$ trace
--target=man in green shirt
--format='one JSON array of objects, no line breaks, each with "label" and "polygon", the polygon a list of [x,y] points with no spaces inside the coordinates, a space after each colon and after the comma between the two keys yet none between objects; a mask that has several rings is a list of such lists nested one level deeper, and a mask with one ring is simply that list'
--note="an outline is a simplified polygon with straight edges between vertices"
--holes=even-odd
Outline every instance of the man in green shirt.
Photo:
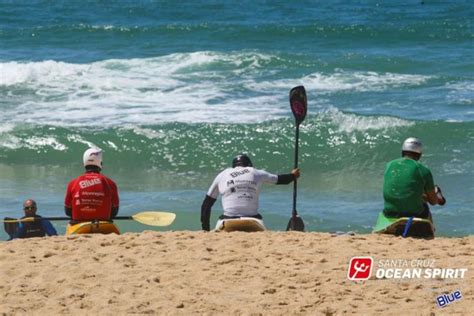
[{"label": "man in green shirt", "polygon": [[422,144],[420,140],[416,138],[410,137],[403,142],[402,149],[402,157],[391,161],[386,166],[384,176],[383,192],[384,200],[384,214],[388,217],[411,217],[411,216],[431,219],[431,214],[427,202],[433,205],[444,205],[446,201],[442,195],[440,189],[434,183],[432,174],[430,170],[419,162],[422,154]]}]

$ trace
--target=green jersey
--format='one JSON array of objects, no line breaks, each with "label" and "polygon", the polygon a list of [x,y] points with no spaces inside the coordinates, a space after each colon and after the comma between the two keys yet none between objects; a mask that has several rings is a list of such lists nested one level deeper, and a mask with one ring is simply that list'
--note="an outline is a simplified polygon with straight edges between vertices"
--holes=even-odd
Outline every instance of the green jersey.
[{"label": "green jersey", "polygon": [[416,216],[421,214],[423,210],[423,193],[434,190],[434,183],[432,174],[430,170],[419,162],[415,160],[407,158],[400,158],[390,161],[386,166],[384,176],[383,192],[384,200],[384,215],[397,217],[400,216]]}]

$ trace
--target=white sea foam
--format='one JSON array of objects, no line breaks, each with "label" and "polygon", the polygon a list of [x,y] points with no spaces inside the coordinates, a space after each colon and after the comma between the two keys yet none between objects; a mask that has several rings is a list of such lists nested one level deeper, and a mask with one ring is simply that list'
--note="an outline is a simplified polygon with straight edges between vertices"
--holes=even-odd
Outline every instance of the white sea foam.
[{"label": "white sea foam", "polygon": [[16,105],[7,107],[0,119],[1,123],[6,121],[73,126],[122,126],[126,124],[152,124],[175,121],[182,122],[254,122],[275,118],[284,111],[278,105],[279,98],[274,95],[236,96],[232,90],[244,78],[236,78],[236,73],[247,73],[259,68],[272,57],[253,53],[231,55],[206,52],[188,54],[176,54],[154,58],[122,60],[109,60],[85,64],[74,64],[52,61],[23,63],[11,62],[1,64],[3,74],[0,83],[0,87],[13,90],[32,91],[22,97],[10,99]]},{"label": "white sea foam", "polygon": [[[395,88],[409,86],[416,86],[424,83],[428,80],[434,78],[429,76],[406,74],[369,72],[336,70],[333,74],[325,74],[317,72],[308,75],[298,80],[297,84],[304,84],[307,90],[317,90],[319,94],[330,93],[337,91],[356,91],[360,92],[371,91],[382,91]],[[276,81],[264,82],[254,85],[253,89],[271,89],[277,87],[284,89],[296,84],[294,80],[286,79]]]},{"label": "white sea foam", "polygon": [[27,148],[35,150],[42,149],[46,147],[50,147],[58,151],[64,151],[68,149],[68,147],[61,143],[53,137],[39,137],[35,136],[29,137],[25,139],[22,139],[16,136],[7,134],[0,136],[0,147],[11,149]]},{"label": "white sea foam", "polygon": [[[349,72],[341,70],[332,75],[320,78],[323,80],[318,80],[318,75],[314,76],[316,83],[316,90],[317,88],[317,83],[322,82],[321,88],[324,90],[344,90],[367,91],[381,91],[400,87],[411,86],[419,86],[433,77],[428,76],[407,74],[387,73],[365,72]],[[310,82],[309,85],[311,86],[312,74],[307,78]]]},{"label": "white sea foam", "polygon": [[6,123],[1,125],[0,126],[0,135],[6,133],[7,133],[13,130],[15,126],[15,125],[10,123]]},{"label": "white sea foam", "polygon": [[55,81],[67,78],[76,74],[75,69],[68,64],[62,62],[50,61],[43,61],[45,62],[24,63],[12,62],[0,63],[0,73],[2,74],[0,77],[0,86],[11,86],[23,83],[31,83],[33,88],[36,86],[33,84],[45,84],[51,80],[53,85]]},{"label": "white sea foam", "polygon": [[12,150],[17,149],[22,147],[21,140],[21,139],[15,136],[10,135],[4,136],[5,135],[0,135],[0,147],[6,148]]},{"label": "white sea foam", "polygon": [[247,122],[254,123],[288,116],[289,109],[287,98],[288,88],[303,82],[308,90],[316,90],[320,93],[342,90],[366,91],[386,89],[404,85],[418,85],[430,78],[425,76],[383,73],[338,71],[332,74],[314,73],[298,80],[290,79],[269,80],[277,70],[266,66],[279,57],[254,52],[232,53],[194,52],[151,58],[101,61],[88,64],[75,64],[51,61],[21,63],[17,62],[0,63],[0,88],[6,92],[8,105],[0,118],[0,123],[13,122],[24,122],[36,124],[49,124],[55,126],[92,126],[103,127],[131,125],[147,125],[168,122],[229,122],[234,123]]},{"label": "white sea foam", "polygon": [[307,130],[316,135],[323,133],[328,133],[324,137],[326,144],[331,147],[336,147],[343,146],[347,144],[363,144],[367,146],[374,147],[383,142],[393,137],[393,128],[405,127],[414,125],[415,123],[410,121],[388,116],[362,116],[355,114],[342,112],[335,108],[331,108],[321,112],[318,116],[308,120],[308,122],[302,126],[302,131]]},{"label": "white sea foam", "polygon": [[447,97],[448,103],[457,103],[467,105],[474,105],[474,82],[470,81],[463,81],[465,82],[449,83],[444,87],[448,89]]},{"label": "white sea foam", "polygon": [[349,113],[344,113],[334,108],[332,108],[320,113],[324,120],[325,116],[336,125],[339,132],[343,132],[348,133],[356,131],[378,130],[382,130],[390,128],[405,127],[411,126],[415,123],[403,119],[387,116],[361,116]]},{"label": "white sea foam", "polygon": [[68,141],[73,142],[85,144],[89,147],[100,147],[93,143],[83,139],[80,135],[68,135],[67,138]]},{"label": "white sea foam", "polygon": [[123,128],[128,129],[132,129],[136,135],[141,135],[146,137],[149,139],[156,139],[165,138],[167,135],[164,131],[160,130],[157,131],[149,128],[145,128],[129,126],[126,126]]},{"label": "white sea foam", "polygon": [[32,149],[37,149],[46,147],[50,147],[58,151],[62,151],[67,150],[67,146],[66,146],[58,141],[53,137],[41,137],[33,136],[24,140],[24,142],[26,146],[25,147]]}]

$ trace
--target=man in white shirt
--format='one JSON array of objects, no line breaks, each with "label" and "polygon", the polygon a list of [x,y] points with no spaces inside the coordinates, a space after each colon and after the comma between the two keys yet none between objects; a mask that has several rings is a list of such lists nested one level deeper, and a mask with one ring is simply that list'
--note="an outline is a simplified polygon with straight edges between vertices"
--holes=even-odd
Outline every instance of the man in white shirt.
[{"label": "man in white shirt", "polygon": [[233,159],[232,168],[228,168],[219,173],[211,185],[203,202],[201,208],[201,218],[202,230],[210,231],[210,219],[211,209],[219,194],[222,195],[222,204],[224,212],[220,219],[247,217],[252,217],[262,219],[262,216],[258,213],[259,201],[259,196],[262,183],[281,184],[289,184],[300,176],[300,169],[293,169],[290,174],[275,175],[262,170],[254,169],[249,157],[245,154],[239,154]]}]

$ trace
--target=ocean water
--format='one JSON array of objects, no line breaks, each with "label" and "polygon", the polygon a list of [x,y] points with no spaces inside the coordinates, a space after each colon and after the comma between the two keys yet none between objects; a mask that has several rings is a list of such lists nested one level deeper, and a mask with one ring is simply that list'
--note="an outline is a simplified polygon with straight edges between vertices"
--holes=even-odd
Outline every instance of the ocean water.
[{"label": "ocean water", "polygon": [[[122,215],[148,210],[164,210],[178,213],[173,226],[159,229],[199,229],[200,205],[215,175],[230,164],[234,154],[248,151],[256,167],[275,173],[287,173],[293,167],[294,123],[288,102],[288,92],[294,86],[305,85],[308,96],[308,115],[300,130],[300,166],[302,173],[298,187],[298,210],[309,231],[344,231],[369,232],[383,206],[382,193],[384,163],[400,156],[401,142],[410,135],[421,138],[425,146],[424,163],[430,167],[447,200],[445,207],[432,206],[438,236],[462,236],[474,233],[474,50],[474,4],[470,1],[412,1],[385,2],[379,1],[182,1],[0,1],[0,216],[20,217],[22,200],[36,198],[42,216],[62,216],[64,194],[67,183],[82,172],[82,153],[92,144],[104,149],[104,173],[116,181],[119,188]],[[267,226],[275,230],[284,230],[291,214],[292,186],[267,186],[263,188],[260,204]],[[139,231],[152,228],[129,222],[119,222],[123,231]],[[219,200],[213,209],[213,219],[222,211]],[[65,222],[55,222],[59,231],[64,231]]]}]

